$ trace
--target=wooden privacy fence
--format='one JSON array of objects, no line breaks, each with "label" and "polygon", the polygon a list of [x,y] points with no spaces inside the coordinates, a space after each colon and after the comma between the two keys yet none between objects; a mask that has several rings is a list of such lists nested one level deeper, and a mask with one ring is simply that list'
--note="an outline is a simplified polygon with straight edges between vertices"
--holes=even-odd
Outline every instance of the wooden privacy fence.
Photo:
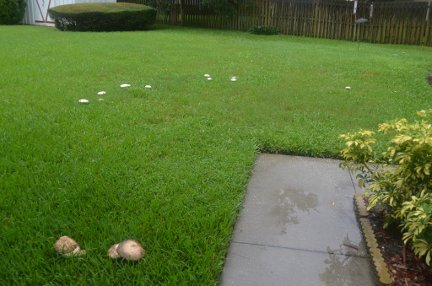
[{"label": "wooden privacy fence", "polygon": [[[366,41],[376,43],[409,44],[432,46],[432,8],[431,2],[397,1],[399,2],[323,0],[251,0],[237,6],[231,15],[221,15],[213,12],[199,0],[172,0],[168,9],[159,10],[158,21],[167,24],[193,26],[245,31],[257,25],[275,26],[284,34],[334,39]],[[362,24],[355,24],[355,21],[364,17],[369,22]],[[129,2],[147,3],[148,0],[118,0]]]}]

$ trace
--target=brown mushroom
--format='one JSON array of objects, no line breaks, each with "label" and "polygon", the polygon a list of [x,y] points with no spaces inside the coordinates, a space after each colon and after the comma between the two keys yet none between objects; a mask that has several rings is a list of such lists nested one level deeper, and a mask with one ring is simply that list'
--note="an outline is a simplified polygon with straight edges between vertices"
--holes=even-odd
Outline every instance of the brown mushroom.
[{"label": "brown mushroom", "polygon": [[56,242],[54,246],[55,249],[57,253],[67,256],[76,256],[83,255],[85,254],[85,250],[81,250],[77,242],[73,239],[67,236],[61,236]]},{"label": "brown mushroom", "polygon": [[120,256],[118,252],[117,253],[117,249],[119,245],[120,244],[115,244],[113,245],[112,245],[108,251],[108,256],[113,259],[117,259],[121,257]]},{"label": "brown mushroom", "polygon": [[132,240],[126,240],[122,242],[114,245],[109,249],[108,254],[112,259],[121,258],[131,261],[136,261],[140,259],[145,255],[145,251],[141,245],[136,241]]}]

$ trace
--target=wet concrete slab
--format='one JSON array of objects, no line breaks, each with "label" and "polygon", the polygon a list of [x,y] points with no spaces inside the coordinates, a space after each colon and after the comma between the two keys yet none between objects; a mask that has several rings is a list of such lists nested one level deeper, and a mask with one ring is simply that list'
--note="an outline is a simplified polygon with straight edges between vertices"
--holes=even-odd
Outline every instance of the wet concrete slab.
[{"label": "wet concrete slab", "polygon": [[332,286],[355,285],[376,285],[370,283],[369,262],[365,257],[348,256],[318,252],[312,252],[300,250],[234,243],[230,253],[230,257],[226,262],[226,267],[222,285],[251,286],[273,285],[296,286],[308,286],[321,285]]},{"label": "wet concrete slab", "polygon": [[[360,285],[364,286],[375,285],[374,276],[370,267],[365,247],[355,217],[353,203],[353,196],[356,190],[349,172],[339,168],[340,161],[334,160],[278,155],[260,155],[256,163],[240,216],[237,222],[222,277],[222,285]],[[335,273],[331,275],[323,274],[329,266]]]}]

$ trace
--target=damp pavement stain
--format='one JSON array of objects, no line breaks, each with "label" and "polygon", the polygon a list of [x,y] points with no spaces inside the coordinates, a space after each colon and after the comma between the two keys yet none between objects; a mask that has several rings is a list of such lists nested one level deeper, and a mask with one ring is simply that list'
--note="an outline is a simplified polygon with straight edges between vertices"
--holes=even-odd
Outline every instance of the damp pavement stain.
[{"label": "damp pavement stain", "polygon": [[280,230],[281,234],[287,233],[287,229],[288,225],[293,224],[298,224],[300,220],[297,214],[300,212],[304,212],[308,213],[311,211],[315,211],[317,212],[316,208],[318,200],[318,195],[311,193],[306,193],[299,189],[295,189],[289,190],[285,189],[281,189],[278,193],[275,199],[276,204],[274,206],[271,211],[271,214],[274,218],[277,223],[281,228]]},{"label": "damp pavement stain", "polygon": [[242,210],[236,225],[221,278],[221,285],[251,286],[256,285],[310,286],[314,285],[339,286],[363,286],[376,285],[376,281],[354,213],[353,196],[356,190],[349,172],[339,168],[340,161],[336,160],[279,155],[259,155],[248,188]]}]

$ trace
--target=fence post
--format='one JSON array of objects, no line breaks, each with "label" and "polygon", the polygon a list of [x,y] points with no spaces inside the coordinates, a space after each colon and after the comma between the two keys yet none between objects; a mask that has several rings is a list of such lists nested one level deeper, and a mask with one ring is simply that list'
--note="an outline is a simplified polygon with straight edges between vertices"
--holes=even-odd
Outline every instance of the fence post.
[{"label": "fence post", "polygon": [[179,0],[180,2],[180,22],[183,27],[184,24],[184,17],[183,2],[185,0]]},{"label": "fence post", "polygon": [[368,31],[367,37],[369,42],[374,42],[375,32],[374,21],[372,20],[373,18],[373,14],[374,4],[372,1],[370,5],[369,16],[369,22],[367,31]]},{"label": "fence post", "polygon": [[429,0],[428,5],[426,16],[426,20],[425,18],[426,22],[429,21],[430,10],[431,6],[431,0],[430,2]]},{"label": "fence post", "polygon": [[[353,10],[354,20],[358,19],[357,18],[357,15],[358,1],[356,0],[354,2]],[[356,39],[357,33],[358,32],[357,29],[357,25],[352,23],[352,20],[350,24],[353,25],[353,31],[354,29],[353,36],[353,41],[357,40]]]},{"label": "fence post", "polygon": [[425,19],[426,23],[426,28],[423,40],[423,44],[428,45],[428,43],[432,41],[430,34],[431,25],[430,22],[430,15],[431,5],[431,1],[429,1]]}]

